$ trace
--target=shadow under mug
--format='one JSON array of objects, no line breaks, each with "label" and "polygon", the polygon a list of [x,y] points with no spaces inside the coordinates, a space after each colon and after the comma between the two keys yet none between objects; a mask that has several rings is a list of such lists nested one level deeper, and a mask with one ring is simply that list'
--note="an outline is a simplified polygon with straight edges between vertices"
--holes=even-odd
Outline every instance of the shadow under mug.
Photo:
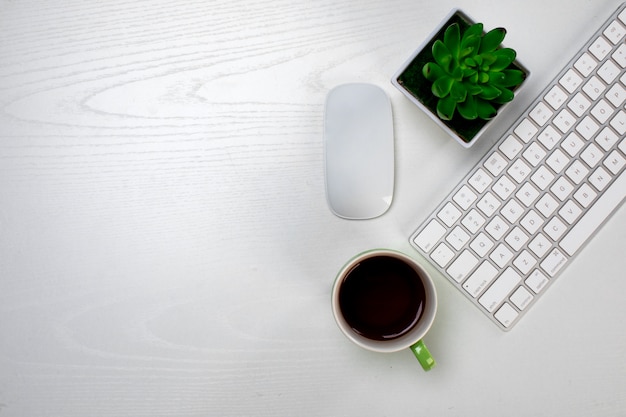
[{"label": "shadow under mug", "polygon": [[357,345],[374,352],[390,353],[410,348],[425,371],[435,367],[435,361],[422,340],[434,321],[437,308],[437,297],[434,284],[429,274],[419,263],[401,252],[385,249],[376,249],[361,253],[346,263],[337,275],[332,291],[332,308],[334,317],[340,329],[346,337]]}]

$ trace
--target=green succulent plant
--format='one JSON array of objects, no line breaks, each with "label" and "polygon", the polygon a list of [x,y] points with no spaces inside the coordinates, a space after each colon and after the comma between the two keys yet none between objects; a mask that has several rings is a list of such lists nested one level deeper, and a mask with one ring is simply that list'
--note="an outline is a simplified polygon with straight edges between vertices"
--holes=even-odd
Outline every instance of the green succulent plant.
[{"label": "green succulent plant", "polygon": [[479,23],[470,25],[462,35],[458,23],[453,23],[444,32],[443,40],[436,40],[432,47],[433,62],[427,62],[422,69],[423,74],[432,84],[431,91],[438,99],[436,108],[438,116],[444,120],[451,120],[456,110],[464,119],[473,120],[478,118],[487,120],[493,118],[497,113],[497,105],[511,101],[514,96],[513,90],[524,81],[525,75],[521,70],[508,68],[516,58],[516,53],[513,49],[499,47],[506,34],[505,28],[497,28],[483,34],[483,25]]}]

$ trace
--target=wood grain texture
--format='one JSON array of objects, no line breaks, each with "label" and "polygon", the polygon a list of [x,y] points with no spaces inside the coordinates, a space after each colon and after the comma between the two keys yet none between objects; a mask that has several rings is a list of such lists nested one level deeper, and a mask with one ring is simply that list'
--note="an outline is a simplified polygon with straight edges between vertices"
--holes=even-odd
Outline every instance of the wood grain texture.
[{"label": "wood grain texture", "polygon": [[[409,251],[407,236],[429,209],[429,197],[444,193],[481,154],[462,151],[389,87],[389,77],[454,4],[450,2],[391,1],[217,0],[199,1],[165,0],[116,1],[0,0],[0,416],[225,416],[416,415],[501,415],[505,404],[525,415],[617,415],[626,408],[625,336],[604,320],[626,314],[617,289],[623,289],[623,207],[582,257],[571,274],[514,333],[504,337],[444,284],[440,286],[440,317],[427,340],[440,366],[426,376],[407,352],[381,356],[352,347],[337,330],[330,311],[330,287],[336,271],[352,255],[366,248],[385,246]],[[324,194],[322,129],[323,99],[331,86],[353,80],[383,85],[393,99],[396,125],[397,181],[395,202],[387,216],[367,222],[347,222],[334,217],[327,208]],[[555,2],[541,18],[527,6],[511,5],[512,18],[496,1],[467,1],[468,12],[504,21],[539,73],[551,65],[533,48],[555,21],[582,23],[592,17],[599,24],[617,2]],[[606,274],[606,286],[598,290],[597,314],[580,315],[585,274]],[[594,345],[598,360],[589,365],[586,352],[574,348],[580,328]],[[575,39],[576,29],[566,29],[544,47],[555,52],[561,39]],[[515,31],[536,20],[536,31],[524,40]],[[529,344],[543,354],[529,359]],[[500,384],[515,374],[510,390]],[[556,386],[564,401],[553,401]],[[561,326],[562,316],[578,319]],[[434,178],[431,182],[419,181],[427,173]]]}]

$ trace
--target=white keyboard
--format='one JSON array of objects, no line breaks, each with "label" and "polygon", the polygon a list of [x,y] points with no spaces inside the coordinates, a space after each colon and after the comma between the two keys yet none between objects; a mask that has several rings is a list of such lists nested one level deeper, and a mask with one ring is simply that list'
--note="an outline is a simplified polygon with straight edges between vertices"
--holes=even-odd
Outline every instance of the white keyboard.
[{"label": "white keyboard", "polygon": [[504,330],[511,329],[569,263],[572,258],[624,200],[626,193],[626,70],[626,17],[625,2],[601,27],[503,136],[442,202],[410,238],[411,244],[420,252],[454,285],[499,327]]}]

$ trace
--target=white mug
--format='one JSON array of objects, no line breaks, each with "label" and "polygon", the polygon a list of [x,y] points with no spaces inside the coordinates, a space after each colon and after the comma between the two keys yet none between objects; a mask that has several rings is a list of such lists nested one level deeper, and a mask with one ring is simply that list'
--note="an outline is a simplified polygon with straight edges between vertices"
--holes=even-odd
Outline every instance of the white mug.
[{"label": "white mug", "polygon": [[361,253],[345,264],[336,277],[332,292],[332,308],[334,317],[340,329],[349,340],[366,349],[377,352],[396,352],[407,348],[411,349],[425,370],[430,370],[436,363],[422,340],[432,325],[437,311],[437,298],[435,286],[428,272],[415,260],[398,251],[386,249],[376,249]]}]

